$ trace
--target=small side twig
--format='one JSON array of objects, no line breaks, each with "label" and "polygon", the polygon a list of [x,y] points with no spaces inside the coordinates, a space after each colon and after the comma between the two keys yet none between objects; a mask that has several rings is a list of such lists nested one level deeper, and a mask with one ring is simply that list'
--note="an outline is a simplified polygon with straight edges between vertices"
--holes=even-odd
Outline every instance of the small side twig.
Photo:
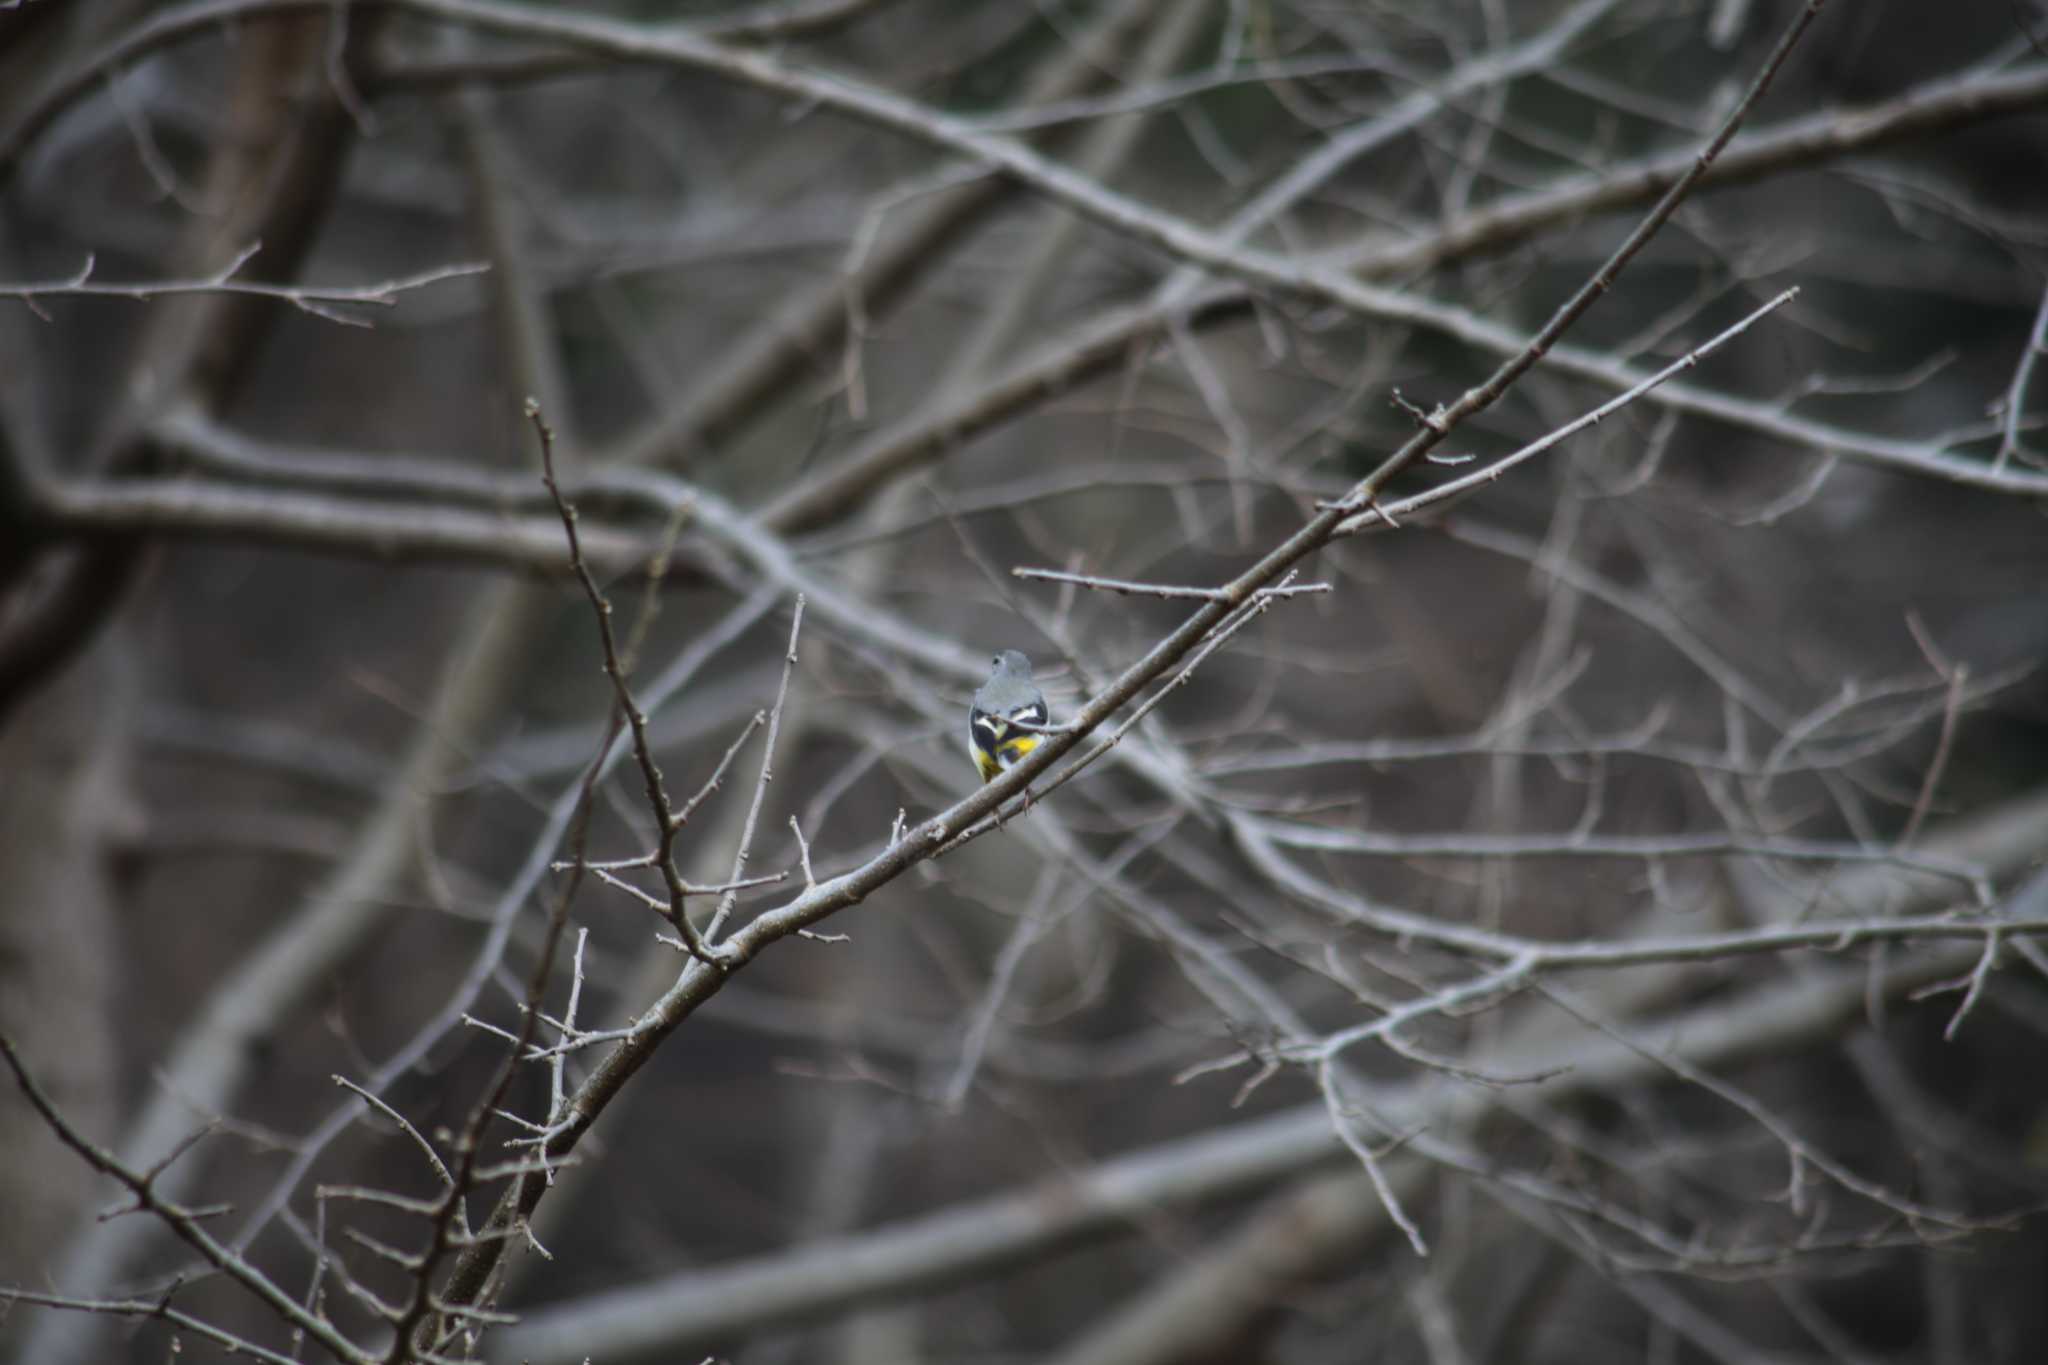
[{"label": "small side twig", "polygon": [[1427,508],[1461,498],[1486,485],[1497,481],[1507,472],[1605,419],[1720,349],[1768,315],[1791,303],[1799,294],[1797,287],[1784,290],[1726,329],[1633,386],[1525,446],[1464,475],[1388,505],[1377,499],[1377,488],[1362,484],[1343,499],[1317,503],[1319,509],[1351,513],[1338,529],[1338,534],[1351,534],[1375,524],[1397,528],[1396,513],[1406,517]]},{"label": "small side twig", "polygon": [[454,1184],[453,1177],[440,1156],[433,1147],[411,1122],[382,1098],[339,1073],[331,1077],[336,1084],[354,1093],[393,1122],[420,1147],[431,1167],[446,1187]]},{"label": "small side twig", "polygon": [[[790,680],[797,657],[797,645],[806,603],[805,595],[799,594],[796,599],[783,668],[776,697],[770,712],[761,768],[729,880],[735,887],[743,881],[761,808],[764,802],[767,788],[773,779],[772,767],[776,743]],[[705,939],[714,941],[736,902],[738,892],[734,889],[727,892],[721,899],[706,930]]]},{"label": "small side twig", "polygon": [[804,876],[805,885],[808,889],[816,887],[816,880],[811,861],[809,845],[804,836],[797,818],[793,814],[788,820],[799,849],[801,866]]},{"label": "small side twig", "polygon": [[698,806],[710,795],[721,787],[723,778],[739,752],[754,732],[767,721],[766,712],[756,711],[741,732],[730,745],[706,782],[683,806],[673,817],[671,825],[678,830],[686,824]]},{"label": "small side twig", "polygon": [[1913,841],[1932,807],[1935,793],[1947,766],[1969,677],[1967,664],[1951,663],[1930,637],[1916,613],[1908,613],[1907,620],[1909,629],[1930,665],[1947,684],[1947,695],[1936,745],[1907,821],[1896,842],[1902,849]]},{"label": "small side twig", "polygon": [[2004,398],[1999,448],[1992,462],[1993,471],[2001,471],[2017,453],[2024,460],[2031,460],[2020,440],[2020,435],[2028,390],[2036,364],[2041,356],[2048,353],[2048,291],[2044,291],[2029,337]]},{"label": "small side twig", "polygon": [[2003,944],[2003,936],[1997,927],[1986,932],[1983,949],[1970,972],[1961,977],[1935,982],[1912,993],[1909,998],[1917,1002],[1941,994],[1961,991],[1962,999],[1944,1029],[1944,1041],[1952,1041],[1977,1003],[1991,972],[1997,964]]},{"label": "small side twig", "polygon": [[[570,995],[558,1030],[559,1039],[566,1044],[576,1033],[576,1018],[584,982],[584,958],[589,928],[580,925],[572,958],[572,979]],[[567,1093],[565,1085],[566,1054],[558,1047],[550,1060],[550,1101],[546,1120],[550,1125],[561,1122],[567,1111]],[[544,1142],[538,1146],[538,1155],[545,1166],[549,1157]],[[544,1178],[552,1185],[554,1178],[553,1167],[547,1167]]]}]

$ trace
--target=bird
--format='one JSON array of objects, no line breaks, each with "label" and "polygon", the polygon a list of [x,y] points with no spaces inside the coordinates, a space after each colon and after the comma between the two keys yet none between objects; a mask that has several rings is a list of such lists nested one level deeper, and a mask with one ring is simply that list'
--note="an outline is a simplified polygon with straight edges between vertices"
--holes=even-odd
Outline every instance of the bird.
[{"label": "bird", "polygon": [[969,716],[969,754],[985,784],[1035,750],[1044,736],[1028,727],[1048,725],[1050,716],[1043,695],[1032,679],[1032,667],[1026,655],[1016,650],[1005,650],[993,657],[991,675],[973,696]]}]

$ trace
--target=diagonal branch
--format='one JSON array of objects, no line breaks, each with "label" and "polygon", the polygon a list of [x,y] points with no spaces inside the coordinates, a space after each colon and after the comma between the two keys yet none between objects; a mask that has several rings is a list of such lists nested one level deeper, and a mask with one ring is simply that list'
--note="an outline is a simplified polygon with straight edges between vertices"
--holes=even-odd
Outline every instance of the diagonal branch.
[{"label": "diagonal branch", "polygon": [[198,1212],[163,1198],[154,1186],[161,1167],[146,1172],[135,1170],[76,1131],[27,1070],[11,1037],[0,1033],[0,1053],[27,1100],[54,1133],[93,1168],[119,1181],[133,1197],[136,1209],[153,1214],[209,1264],[258,1297],[282,1319],[312,1337],[344,1361],[365,1365],[374,1360],[322,1317],[304,1308],[237,1252],[218,1241],[200,1224]]},{"label": "diagonal branch", "polygon": [[[1023,790],[1144,689],[1195,650],[1255,595],[1335,536],[1345,513],[1332,507],[1324,510],[1240,574],[1079,710],[1067,732],[1050,736],[1019,763],[941,814],[927,820],[860,867],[816,884],[783,905],[760,914],[720,944],[734,955],[731,964],[718,970],[693,962],[669,991],[639,1018],[635,1031],[600,1061],[570,1104],[570,1113],[547,1149],[549,1158],[566,1157],[619,1091],[673,1031],[748,962],[770,945],[865,899],[917,864],[924,862]],[[1367,503],[1392,476],[1423,456],[1465,419],[1493,404],[1599,298],[1677,207],[1759,99],[1821,8],[1822,0],[1809,0],[1694,164],[1610,258],[1553,317],[1526,349],[1501,366],[1491,379],[1436,415],[1353,490],[1352,498]],[[543,1182],[531,1178],[516,1183],[494,1211],[485,1238],[462,1255],[443,1290],[442,1301],[457,1306],[474,1303],[491,1281],[504,1251],[502,1234],[524,1223],[545,1194]],[[747,57],[747,68],[774,75],[785,69]],[[816,93],[840,97],[840,86]]]}]

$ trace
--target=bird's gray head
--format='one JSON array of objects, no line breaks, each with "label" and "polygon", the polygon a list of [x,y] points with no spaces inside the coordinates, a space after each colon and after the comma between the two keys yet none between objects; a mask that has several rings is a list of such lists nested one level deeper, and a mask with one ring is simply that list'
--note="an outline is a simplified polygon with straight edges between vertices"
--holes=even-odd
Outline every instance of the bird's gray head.
[{"label": "bird's gray head", "polygon": [[1026,655],[1016,650],[1005,650],[995,656],[992,662],[995,675],[1005,674],[1022,679],[1030,679],[1032,675],[1032,667]]}]

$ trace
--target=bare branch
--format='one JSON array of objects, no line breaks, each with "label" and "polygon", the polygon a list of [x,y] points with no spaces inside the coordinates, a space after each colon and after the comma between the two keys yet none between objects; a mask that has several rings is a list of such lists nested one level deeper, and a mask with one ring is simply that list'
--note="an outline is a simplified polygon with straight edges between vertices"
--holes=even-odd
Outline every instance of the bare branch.
[{"label": "bare branch", "polygon": [[39,1305],[65,1310],[118,1317],[158,1320],[223,1348],[229,1355],[252,1359],[270,1365],[300,1365],[299,1357],[276,1352],[185,1311],[171,1306],[172,1289],[152,1299],[97,1299],[49,1293],[18,1287],[0,1287],[0,1300]]},{"label": "bare branch", "polygon": [[674,841],[681,821],[671,807],[663,779],[648,738],[647,717],[635,701],[619,657],[611,619],[612,609],[583,559],[575,509],[563,498],[554,473],[553,435],[533,398],[527,400],[526,415],[537,433],[543,462],[543,480],[556,504],[568,544],[570,565],[589,601],[598,624],[604,671],[611,682],[618,711],[628,725],[634,757],[641,771],[647,802],[655,818],[659,841],[654,862],[669,890],[668,916],[692,956],[708,963],[716,960],[689,920],[685,901],[689,891],[675,862]]},{"label": "bare branch", "polygon": [[368,320],[335,310],[337,304],[389,308],[396,305],[401,295],[453,279],[477,275],[489,271],[489,262],[468,262],[439,267],[368,286],[285,286],[235,279],[261,247],[253,242],[236,255],[230,263],[208,276],[196,279],[116,282],[94,279],[95,258],[89,254],[78,272],[58,281],[0,283],[0,298],[19,299],[47,321],[49,316],[38,306],[41,300],[60,297],[115,297],[145,301],[160,297],[190,294],[221,294],[274,299],[287,302],[307,313],[350,326],[368,326]]},{"label": "bare branch", "polygon": [[1993,470],[2002,470],[2015,455],[2032,463],[2040,463],[2039,459],[2024,451],[2020,441],[2020,431],[2034,368],[2043,354],[2048,352],[2048,290],[2045,290],[2026,343],[2003,401],[2003,419],[1998,449],[1992,463]]},{"label": "bare branch", "polygon": [[[1171,600],[1225,601],[1224,590],[1187,585],[1147,584],[1054,570],[1019,567],[1012,570],[1013,576],[1026,580],[1065,583],[1118,594],[1148,596]],[[1253,595],[1256,599],[1327,593],[1332,589],[1326,582],[1259,589]]]},{"label": "bare branch", "polygon": [[240,1255],[222,1244],[200,1224],[196,1211],[162,1200],[153,1187],[153,1176],[132,1170],[77,1132],[57,1109],[26,1069],[10,1036],[0,1032],[0,1058],[4,1058],[25,1098],[62,1142],[94,1168],[120,1182],[135,1199],[137,1208],[153,1215],[212,1266],[255,1295],[282,1320],[307,1333],[341,1359],[366,1365],[374,1359],[323,1319],[307,1311]]},{"label": "bare branch", "polygon": [[[761,765],[753,796],[736,850],[728,890],[721,898],[705,930],[706,941],[718,942],[717,935],[736,902],[737,888],[745,883],[745,872],[760,811],[773,776],[773,762],[782,713],[787,698],[789,682],[797,659],[797,645],[806,603],[805,597],[799,594],[795,602],[782,672],[775,700],[770,709]],[[737,964],[720,943],[719,966],[728,969]],[[810,876],[807,854],[805,864],[807,889],[815,889],[815,880]]]}]

